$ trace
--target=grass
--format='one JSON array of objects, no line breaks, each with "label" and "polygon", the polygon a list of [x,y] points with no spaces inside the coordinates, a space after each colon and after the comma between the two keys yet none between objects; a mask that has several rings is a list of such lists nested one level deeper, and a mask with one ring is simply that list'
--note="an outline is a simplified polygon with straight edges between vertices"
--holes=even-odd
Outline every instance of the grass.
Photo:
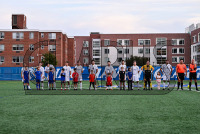
[{"label": "grass", "polygon": [[120,133],[118,134],[127,133],[188,133],[199,133],[200,129],[200,116],[199,112],[200,102],[199,100],[200,96],[199,92],[188,91],[185,87],[185,91],[172,91],[165,95],[26,95],[22,88],[22,83],[19,81],[0,81],[0,133],[47,133],[51,134],[60,133],[82,133],[86,134],[93,133]]}]

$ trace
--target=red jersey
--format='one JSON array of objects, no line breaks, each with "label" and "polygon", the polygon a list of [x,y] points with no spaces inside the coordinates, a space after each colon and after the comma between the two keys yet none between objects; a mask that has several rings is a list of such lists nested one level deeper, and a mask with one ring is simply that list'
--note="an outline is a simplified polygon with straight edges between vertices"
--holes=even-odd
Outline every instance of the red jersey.
[{"label": "red jersey", "polygon": [[106,85],[108,86],[112,86],[112,77],[110,76],[107,77],[107,81]]},{"label": "red jersey", "polygon": [[72,75],[73,79],[73,82],[78,82],[78,80],[79,74],[76,72],[75,71]]},{"label": "red jersey", "polygon": [[94,82],[95,78],[95,74],[90,74],[89,76],[90,82]]},{"label": "red jersey", "polygon": [[190,64],[189,67],[189,69],[191,73],[195,73],[197,68],[196,69],[196,64]]}]

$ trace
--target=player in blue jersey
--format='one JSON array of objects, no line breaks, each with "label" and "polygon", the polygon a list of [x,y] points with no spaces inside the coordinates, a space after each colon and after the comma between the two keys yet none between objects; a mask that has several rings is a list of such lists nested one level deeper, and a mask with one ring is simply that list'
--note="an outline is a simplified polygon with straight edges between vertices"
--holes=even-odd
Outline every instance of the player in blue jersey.
[{"label": "player in blue jersey", "polygon": [[38,65],[37,70],[35,73],[36,81],[36,89],[39,90],[40,90],[40,83],[42,75],[42,71],[41,73],[40,68]]},{"label": "player in blue jersey", "polygon": [[66,75],[65,70],[63,67],[60,75],[61,75],[61,91],[62,89],[62,84],[64,84],[64,88],[66,91],[66,87],[65,84],[66,86],[65,75]]},{"label": "player in blue jersey", "polygon": [[49,90],[51,90],[51,87],[53,91],[53,84],[55,80],[54,77],[54,72],[52,67],[50,67],[49,76],[48,74],[49,78],[48,76],[49,87]]},{"label": "player in blue jersey", "polygon": [[24,71],[23,74],[24,88],[25,91],[25,86],[27,86],[27,91],[29,88],[28,89],[29,83],[29,74],[28,67],[26,66]]}]

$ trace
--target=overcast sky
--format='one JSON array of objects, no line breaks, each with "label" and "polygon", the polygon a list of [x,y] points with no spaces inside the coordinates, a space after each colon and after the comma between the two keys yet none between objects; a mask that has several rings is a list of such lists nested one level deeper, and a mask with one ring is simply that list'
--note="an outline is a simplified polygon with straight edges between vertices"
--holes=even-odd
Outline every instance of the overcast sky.
[{"label": "overcast sky", "polygon": [[85,35],[89,35],[90,32],[111,33],[155,33],[159,32],[164,33],[174,33],[185,32],[186,27],[193,23],[200,23],[200,0],[16,0],[5,0],[1,1],[0,8],[1,16],[0,23],[0,29],[11,29],[11,14],[16,14],[20,13],[27,15],[27,26],[29,29],[52,30],[61,30],[69,36]]}]

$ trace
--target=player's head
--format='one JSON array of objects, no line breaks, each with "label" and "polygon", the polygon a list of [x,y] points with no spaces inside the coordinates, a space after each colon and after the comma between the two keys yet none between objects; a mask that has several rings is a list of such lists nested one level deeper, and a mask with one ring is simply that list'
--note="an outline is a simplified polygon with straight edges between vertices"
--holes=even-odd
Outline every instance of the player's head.
[{"label": "player's head", "polygon": [[38,72],[40,69],[40,67],[38,65],[37,68]]},{"label": "player's head", "polygon": [[25,66],[25,70],[28,70],[28,68],[29,67]]},{"label": "player's head", "polygon": [[74,69],[75,73],[77,69],[75,67]]},{"label": "player's head", "polygon": [[46,63],[46,66],[49,67],[51,65],[48,63]]},{"label": "player's head", "polygon": [[123,66],[125,62],[124,60],[121,61],[122,63]]},{"label": "player's head", "polygon": [[107,61],[108,66],[110,66],[111,62],[109,61]]},{"label": "player's head", "polygon": [[133,64],[135,67],[136,65],[136,61],[134,59]]},{"label": "player's head", "polygon": [[69,63],[67,60],[65,64],[67,67]]},{"label": "player's head", "polygon": [[169,60],[166,60],[166,64],[169,64]]},{"label": "player's head", "polygon": [[159,72],[158,70],[157,75],[160,75],[160,71]]},{"label": "player's head", "polygon": [[180,59],[180,64],[183,64],[183,59]]},{"label": "player's head", "polygon": [[27,66],[25,62],[23,65],[23,67],[26,67]]},{"label": "player's head", "polygon": [[39,66],[42,66],[42,62],[39,62]]},{"label": "player's head", "polygon": [[151,63],[148,61],[145,63],[148,65]]},{"label": "player's head", "polygon": [[93,74],[93,70],[91,70],[92,75]]},{"label": "player's head", "polygon": [[191,62],[193,64],[195,64],[195,60],[193,58]]},{"label": "player's head", "polygon": [[122,66],[121,69],[122,70],[125,68]]},{"label": "player's head", "polygon": [[64,72],[64,68],[62,68],[62,72]]},{"label": "player's head", "polygon": [[50,71],[54,70],[52,69],[54,68],[50,67]]},{"label": "player's head", "polygon": [[128,68],[128,71],[131,71],[131,68]]},{"label": "player's head", "polygon": [[80,61],[77,61],[77,65],[80,66],[81,62],[80,64]]},{"label": "player's head", "polygon": [[112,74],[110,73],[106,74],[109,76]]},{"label": "player's head", "polygon": [[91,60],[92,65],[96,64],[95,63],[95,61],[93,60]]}]

